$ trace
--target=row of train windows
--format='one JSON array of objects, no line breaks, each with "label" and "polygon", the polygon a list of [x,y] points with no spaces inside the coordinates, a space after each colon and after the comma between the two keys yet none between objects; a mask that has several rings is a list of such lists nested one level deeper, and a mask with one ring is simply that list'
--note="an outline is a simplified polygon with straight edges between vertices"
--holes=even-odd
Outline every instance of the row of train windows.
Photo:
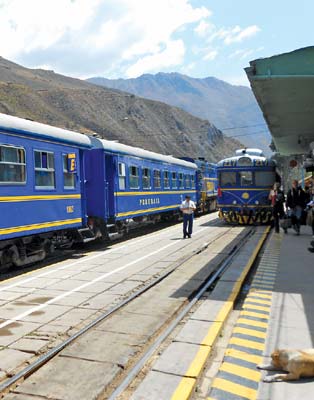
[{"label": "row of train windows", "polygon": [[[129,184],[129,189],[153,189],[161,189],[162,187],[165,189],[184,189],[182,188],[191,189],[195,189],[195,177],[194,175],[172,172],[165,170],[161,171],[156,169],[142,168],[140,172],[140,167],[134,166],[129,166],[128,170]],[[118,163],[119,183],[119,190],[126,190],[126,165],[123,163]]]},{"label": "row of train windows", "polygon": [[[26,184],[26,165],[25,148],[19,147],[0,145],[0,184]],[[56,189],[55,170],[55,156],[53,152],[34,150],[34,163],[35,185],[35,189]],[[63,154],[63,167],[64,189],[75,189],[76,183],[76,174],[68,172],[67,159],[67,154]]]},{"label": "row of train windows", "polygon": [[219,183],[221,187],[228,186],[232,187],[240,185],[242,187],[256,186],[265,187],[271,187],[274,183],[276,179],[275,171],[245,171],[235,172],[227,171],[225,172],[220,172],[219,177]]}]

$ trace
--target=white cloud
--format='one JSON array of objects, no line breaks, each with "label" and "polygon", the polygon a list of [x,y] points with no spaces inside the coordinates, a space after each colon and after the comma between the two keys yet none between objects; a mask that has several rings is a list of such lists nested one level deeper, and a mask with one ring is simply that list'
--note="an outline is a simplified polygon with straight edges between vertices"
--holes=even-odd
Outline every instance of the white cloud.
[{"label": "white cloud", "polygon": [[2,38],[8,38],[0,41],[0,51],[3,56],[9,58],[13,58],[22,52],[29,53],[35,49],[39,50],[51,47],[70,31],[73,32],[79,31],[94,15],[95,8],[99,5],[100,0],[91,0],[87,2],[84,0],[77,0],[72,2],[69,0],[56,0],[52,1],[32,0],[23,1],[15,0],[3,0],[0,17],[0,34]]},{"label": "white cloud", "polygon": [[264,47],[263,46],[256,49],[239,49],[231,53],[228,57],[229,58],[231,58],[246,59],[253,54],[254,54],[258,53],[264,49]]},{"label": "white cloud", "polygon": [[237,42],[242,42],[243,40],[255,35],[260,31],[260,30],[259,26],[253,25],[241,30],[241,28],[237,26],[236,29],[237,31],[227,36],[224,41],[227,44],[229,44]]},{"label": "white cloud", "polygon": [[212,50],[208,52],[203,58],[203,60],[210,60],[210,61],[215,59],[218,54],[218,51],[214,50]]},{"label": "white cloud", "polygon": [[194,30],[194,31],[198,36],[203,37],[204,37],[216,27],[213,24],[206,22],[203,20],[200,21],[200,22]]},{"label": "white cloud", "polygon": [[[196,7],[191,5],[191,0],[87,0],[3,0],[1,4],[0,25],[0,37],[9,39],[0,41],[0,54],[4,57],[28,66],[43,65],[62,73],[79,76],[99,74],[106,75],[107,71],[128,69],[133,75],[136,69],[144,71],[145,66],[152,70],[154,61],[161,69],[169,64],[174,65],[184,56],[182,39],[174,38],[174,34],[183,33],[189,24],[197,23],[212,14],[207,7]],[[176,50],[174,55],[169,54],[169,48]],[[166,61],[165,52],[169,56],[171,61]],[[130,62],[134,65],[129,67]]]},{"label": "white cloud", "polygon": [[127,69],[126,74],[128,78],[132,78],[137,77],[147,72],[157,72],[161,70],[161,68],[176,66],[181,65],[184,57],[185,52],[185,48],[184,44],[182,40],[177,40],[175,41],[169,41],[166,48],[162,51],[156,53],[156,54],[145,56],[141,58],[133,65]]},{"label": "white cloud", "polygon": [[246,39],[247,39],[257,34],[260,30],[260,28],[256,25],[249,26],[243,29],[239,26],[237,24],[237,26],[229,28],[221,28],[217,30],[208,38],[208,42],[211,42],[218,39],[222,40],[224,44],[229,45],[235,43],[239,43]]}]

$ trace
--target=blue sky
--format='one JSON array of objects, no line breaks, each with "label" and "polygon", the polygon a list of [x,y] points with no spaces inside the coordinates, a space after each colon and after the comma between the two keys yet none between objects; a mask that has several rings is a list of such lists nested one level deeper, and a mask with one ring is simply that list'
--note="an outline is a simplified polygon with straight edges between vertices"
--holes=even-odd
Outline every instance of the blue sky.
[{"label": "blue sky", "polygon": [[248,84],[243,68],[247,66],[250,60],[289,51],[314,44],[313,16],[314,12],[314,0],[265,0],[261,2],[255,2],[251,0],[53,0],[0,0],[0,56],[28,67],[50,69],[62,74],[80,78],[99,76],[110,78],[134,78],[144,73],[177,72],[200,78],[214,76],[234,84]]}]

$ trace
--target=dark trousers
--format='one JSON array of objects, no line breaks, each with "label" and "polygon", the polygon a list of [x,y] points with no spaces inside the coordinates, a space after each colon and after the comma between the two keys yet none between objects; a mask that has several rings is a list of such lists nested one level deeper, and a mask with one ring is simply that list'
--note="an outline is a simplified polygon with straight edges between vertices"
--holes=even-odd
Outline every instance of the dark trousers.
[{"label": "dark trousers", "polygon": [[183,233],[184,237],[185,237],[192,234],[193,224],[193,214],[183,214]]},{"label": "dark trousers", "polygon": [[275,229],[275,230],[278,234],[280,230],[279,225],[279,219],[283,217],[284,213],[283,207],[279,206],[274,206],[272,212],[273,210],[273,221]]},{"label": "dark trousers", "polygon": [[295,229],[299,234],[300,232],[301,221],[302,213],[302,207],[300,206],[296,206],[293,210],[292,221],[292,225],[293,223]]}]

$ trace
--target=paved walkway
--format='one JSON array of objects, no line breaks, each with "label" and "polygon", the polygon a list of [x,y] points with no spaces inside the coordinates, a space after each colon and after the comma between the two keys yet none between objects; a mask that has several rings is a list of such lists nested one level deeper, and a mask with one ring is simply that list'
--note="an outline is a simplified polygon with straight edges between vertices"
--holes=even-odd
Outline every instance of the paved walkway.
[{"label": "paved walkway", "polygon": [[309,400],[314,398],[314,379],[304,379],[297,381],[265,383],[262,378],[278,372],[259,371],[256,367],[259,363],[268,364],[273,350],[277,348],[304,349],[314,347],[314,254],[307,250],[311,240],[311,230],[307,227],[302,227],[301,235],[297,236],[291,229],[288,234],[281,233],[277,234],[272,232],[265,249],[239,316],[226,349],[223,361],[212,383],[208,400],[282,400]]},{"label": "paved walkway", "polygon": [[[301,236],[296,236],[291,229],[287,235],[280,234],[281,243],[276,278],[274,283],[270,318],[265,351],[265,361],[268,361],[271,353],[275,348],[286,348],[299,349],[314,348],[314,253],[310,253],[307,249],[312,239],[310,228],[302,226],[301,231]],[[305,400],[314,398],[314,379],[303,379],[296,382],[259,383],[258,400],[277,400],[282,399],[295,400],[300,399]],[[272,234],[272,240],[276,240],[276,234]],[[264,371],[263,376],[272,373]]]}]

